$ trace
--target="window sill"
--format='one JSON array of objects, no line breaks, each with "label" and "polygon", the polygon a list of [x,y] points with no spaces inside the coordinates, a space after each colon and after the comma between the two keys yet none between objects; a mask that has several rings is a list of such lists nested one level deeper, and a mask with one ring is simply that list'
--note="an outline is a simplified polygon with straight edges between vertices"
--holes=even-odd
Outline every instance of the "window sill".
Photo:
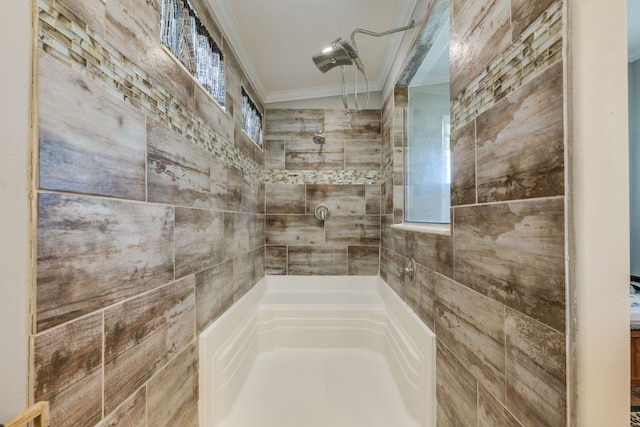
[{"label": "window sill", "polygon": [[409,231],[422,233],[442,235],[451,236],[451,224],[421,223],[402,223],[400,224],[395,224],[391,225],[391,228],[405,231]]}]

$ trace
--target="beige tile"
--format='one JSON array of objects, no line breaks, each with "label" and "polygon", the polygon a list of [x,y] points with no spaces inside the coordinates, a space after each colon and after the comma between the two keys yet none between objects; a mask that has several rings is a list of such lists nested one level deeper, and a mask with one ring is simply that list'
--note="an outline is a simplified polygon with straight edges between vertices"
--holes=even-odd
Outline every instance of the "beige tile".
[{"label": "beige tile", "polygon": [[345,163],[344,166],[346,170],[380,170],[381,155],[380,152],[380,139],[374,140],[351,140],[345,141],[344,152]]},{"label": "beige tile", "polygon": [[267,139],[265,142],[265,169],[270,170],[285,170],[285,142],[282,140],[271,140]]},{"label": "beige tile", "polygon": [[176,279],[210,268],[225,259],[226,249],[224,235],[224,213],[200,209],[176,208],[175,217],[175,269]]},{"label": "beige tile", "polygon": [[266,215],[266,245],[313,245],[324,244],[324,231],[323,222],[317,219],[312,215]]},{"label": "beige tile", "polygon": [[38,98],[40,158],[39,181],[40,188],[78,193],[92,194],[138,200],[145,200],[145,116],[111,95],[88,78],[76,72],[46,54],[40,53],[38,57],[38,77],[39,85]]},{"label": "beige tile", "polygon": [[344,140],[327,140],[323,145],[313,144],[311,137],[307,140],[290,140],[285,143],[285,168],[288,170],[344,170]]},{"label": "beige tile", "polygon": [[374,185],[365,185],[365,204],[366,214],[370,215],[372,214],[377,215],[381,214],[381,187],[378,183]]},{"label": "beige tile", "polygon": [[381,130],[381,117],[380,110],[365,110],[360,112],[353,110],[325,110],[325,129],[327,141],[340,140],[376,140],[380,138]]},{"label": "beige tile", "polygon": [[261,215],[257,215],[241,213],[232,213],[224,212],[224,252],[227,259],[240,255],[264,245],[265,232],[263,218]]},{"label": "beige tile", "polygon": [[[105,352],[104,385],[105,414],[109,414],[156,373],[160,372],[167,362],[176,356],[195,339],[195,277],[191,276],[105,310]],[[152,397],[148,395],[148,405]]]},{"label": "beige tile", "polygon": [[505,401],[505,335],[504,331],[505,313],[504,306],[445,277],[437,275],[435,285],[435,330],[440,340],[444,343],[481,383],[501,401]]},{"label": "beige tile", "polygon": [[380,215],[336,215],[329,218],[325,223],[325,240],[326,244],[335,245],[357,245],[368,246],[380,244]]},{"label": "beige tile", "polygon": [[37,245],[37,330],[41,331],[167,283],[173,279],[173,209],[165,206],[133,203],[103,199],[51,194],[39,194]]},{"label": "beige tile", "polygon": [[146,425],[146,387],[142,387],[135,392],[122,404],[102,421],[97,427],[138,427]]},{"label": "beige tile", "polygon": [[381,189],[382,193],[381,197],[382,199],[381,203],[382,209],[382,215],[390,214],[394,214],[393,203],[394,189],[393,182],[393,178],[385,181],[382,185]]},{"label": "beige tile", "polygon": [[34,350],[34,375],[33,396],[36,401],[46,400],[50,401],[52,425],[66,427],[96,424],[102,418],[102,313],[97,313],[49,330],[35,336],[33,340]]},{"label": "beige tile", "polygon": [[243,174],[239,169],[228,164],[214,156],[211,156],[210,167],[210,205],[212,209],[227,211],[239,211],[241,203],[243,187]]},{"label": "beige tile", "polygon": [[365,185],[326,185],[308,184],[307,189],[306,200],[307,212],[313,213],[316,206],[321,203],[327,204],[331,209],[333,215],[361,215],[366,213],[366,206]]},{"label": "beige tile", "polygon": [[476,155],[475,132],[475,120],[473,120],[460,129],[454,131],[451,136],[451,206],[472,204],[476,203]]},{"label": "beige tile", "polygon": [[379,246],[348,246],[348,275],[370,275],[377,276],[379,271]]},{"label": "beige tile", "polygon": [[203,121],[203,123],[213,128],[218,132],[221,139],[229,144],[234,140],[234,129],[232,117],[230,113],[221,109],[217,102],[199,85],[195,85],[195,112]]},{"label": "beige tile", "polygon": [[393,182],[395,186],[403,186],[405,182],[404,169],[405,157],[404,159],[405,152],[403,147],[395,147],[393,150],[393,163],[394,167],[393,172]]},{"label": "beige tile", "polygon": [[487,202],[564,195],[564,161],[563,80],[562,63],[559,62],[547,69],[533,80],[510,94],[500,102],[477,118],[477,170],[478,202]]},{"label": "beige tile", "polygon": [[510,18],[510,0],[492,0],[485,2],[461,0],[455,0],[451,2],[450,45],[450,58],[451,98],[455,98],[490,62],[501,51],[511,43]]},{"label": "beige tile", "polygon": [[391,135],[393,144],[392,147],[395,148],[402,148],[406,146],[405,130],[406,126],[406,108],[401,108],[397,107],[393,109],[392,116],[392,131]]},{"label": "beige tile", "polygon": [[233,263],[233,275],[234,297],[234,301],[237,301],[257,283],[265,275],[264,252],[264,248],[260,248],[241,255],[234,258]]},{"label": "beige tile", "polygon": [[513,310],[507,310],[506,327],[507,351],[507,408],[526,426],[564,426],[566,419],[566,339],[565,335]]},{"label": "beige tile", "polygon": [[206,270],[200,272],[195,275],[196,286],[195,290],[196,306],[196,319],[197,331],[200,333],[205,329],[222,314],[233,304],[233,262],[230,260]]},{"label": "beige tile", "polygon": [[403,273],[404,269],[407,264],[407,259],[406,259],[394,252],[393,252],[384,248],[381,249],[380,274],[381,278],[403,299],[405,298],[404,291],[404,280]]},{"label": "beige tile", "polygon": [[241,196],[240,211],[243,212],[262,214],[265,212],[265,188],[259,177],[251,175],[247,173],[243,173],[242,179]]},{"label": "beige tile", "polygon": [[469,207],[455,208],[454,244],[455,248],[455,280],[506,305],[537,319],[558,330],[564,331],[565,317],[564,198],[552,198]]},{"label": "beige tile", "polygon": [[305,184],[267,184],[265,188],[266,194],[266,214],[305,214]]},{"label": "beige tile", "polygon": [[288,249],[288,273],[292,275],[347,275],[347,247],[333,246],[317,247],[319,246],[290,246]]},{"label": "beige tile", "polygon": [[553,0],[546,0],[531,2],[533,1],[521,0],[511,0],[512,16],[512,24],[513,38],[517,37],[539,17],[541,13],[545,11],[553,2]]},{"label": "beige tile", "polygon": [[[135,0],[108,0],[106,4],[105,25],[105,40],[112,45],[131,61],[145,71],[154,83],[161,85],[190,109],[194,109],[194,89],[195,85],[193,77],[182,67],[168,50],[163,48],[160,39],[159,4],[158,0],[151,0],[143,2]],[[156,53],[150,56],[149,52]]]},{"label": "beige tile", "polygon": [[163,124],[149,120],[147,127],[148,154],[147,161],[148,201],[194,207],[207,208],[211,206],[210,193],[210,154],[204,149],[194,144],[176,132],[168,128]]},{"label": "beige tile", "polygon": [[196,340],[172,360],[169,364],[150,380],[147,386],[148,393],[147,414],[147,425],[161,427],[198,426],[198,345]]},{"label": "beige tile", "polygon": [[522,427],[522,424],[484,387],[480,384],[478,392],[478,427]]},{"label": "beige tile", "polygon": [[395,251],[394,235],[394,231],[391,227],[393,224],[393,215],[381,215],[381,247],[385,248],[392,251]]},{"label": "beige tile", "polygon": [[104,30],[104,25],[105,5],[103,0],[59,0],[59,2],[71,11],[73,15],[76,15],[88,28],[88,32],[91,34],[97,34],[101,36]]},{"label": "beige tile", "polygon": [[272,140],[303,140],[313,145],[312,139],[315,131],[324,129],[324,110],[318,109],[297,109],[267,109],[265,116],[265,124],[267,139]]},{"label": "beige tile", "polygon": [[265,254],[266,274],[269,275],[287,275],[287,246],[267,246]]},{"label": "beige tile", "polygon": [[422,321],[433,331],[435,330],[435,318],[434,314],[435,308],[435,284],[437,279],[438,281],[437,275],[434,271],[426,268],[419,264],[416,264],[416,292],[419,296],[418,304],[416,309],[414,309]]},{"label": "beige tile", "polygon": [[437,427],[476,427],[477,397],[477,383],[475,379],[445,346],[438,340],[437,344],[436,373],[437,417]]}]

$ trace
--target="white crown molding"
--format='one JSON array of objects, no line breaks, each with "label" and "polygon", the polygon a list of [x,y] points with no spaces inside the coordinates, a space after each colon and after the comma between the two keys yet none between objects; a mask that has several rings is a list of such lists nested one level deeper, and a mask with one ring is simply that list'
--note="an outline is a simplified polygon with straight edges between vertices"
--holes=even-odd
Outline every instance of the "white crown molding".
[{"label": "white crown molding", "polygon": [[222,31],[224,36],[232,47],[235,54],[243,70],[251,82],[259,97],[264,100],[268,97],[262,81],[256,71],[257,68],[245,48],[247,43],[239,29],[239,25],[228,4],[228,0],[207,0],[211,7],[211,11]]}]

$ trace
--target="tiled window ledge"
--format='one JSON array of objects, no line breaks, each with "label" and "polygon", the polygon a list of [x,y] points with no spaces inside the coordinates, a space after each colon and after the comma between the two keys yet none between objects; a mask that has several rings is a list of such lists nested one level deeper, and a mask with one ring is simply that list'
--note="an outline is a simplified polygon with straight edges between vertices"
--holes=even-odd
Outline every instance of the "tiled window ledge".
[{"label": "tiled window ledge", "polygon": [[421,223],[402,223],[400,224],[394,224],[390,226],[394,229],[423,233],[443,235],[447,236],[451,235],[451,224]]}]

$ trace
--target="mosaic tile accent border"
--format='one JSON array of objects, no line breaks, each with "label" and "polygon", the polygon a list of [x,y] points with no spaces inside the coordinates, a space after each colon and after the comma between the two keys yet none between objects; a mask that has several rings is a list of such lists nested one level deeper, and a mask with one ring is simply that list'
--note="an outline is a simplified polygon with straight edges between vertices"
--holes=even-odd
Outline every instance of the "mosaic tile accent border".
[{"label": "mosaic tile accent border", "polygon": [[490,108],[507,95],[530,81],[542,71],[562,58],[562,1],[556,1],[533,22],[522,34],[512,41],[511,45],[495,58],[488,67],[465,88],[451,104],[451,124],[452,132],[460,128],[475,117]]},{"label": "mosaic tile accent border", "polygon": [[69,10],[58,2],[46,0],[38,0],[38,47],[75,70],[87,76],[118,97],[158,121],[168,126],[194,143],[204,148],[217,157],[247,173],[255,177],[262,177],[262,166],[245,156],[233,146],[233,141],[228,140],[196,114],[171,95],[168,90],[157,84],[151,82],[147,74],[99,36],[88,32],[88,26]]},{"label": "mosaic tile accent border", "polygon": [[266,170],[263,175],[263,184],[325,184],[338,185],[361,184],[380,184],[384,182],[384,176],[378,171],[362,171],[342,170],[324,171],[302,170]]}]

